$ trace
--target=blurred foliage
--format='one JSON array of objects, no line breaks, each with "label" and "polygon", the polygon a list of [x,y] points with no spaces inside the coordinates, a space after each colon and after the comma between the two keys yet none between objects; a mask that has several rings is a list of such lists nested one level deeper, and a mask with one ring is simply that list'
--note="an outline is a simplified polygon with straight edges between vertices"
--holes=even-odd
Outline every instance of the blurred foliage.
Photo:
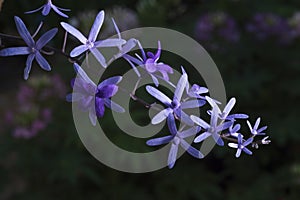
[{"label": "blurred foliage", "polygon": [[[112,8],[116,5],[126,7],[136,12],[141,26],[161,26],[175,29],[195,38],[195,28],[198,18],[205,13],[220,11],[227,13],[235,19],[241,33],[240,42],[233,44],[218,41],[225,51],[211,50],[204,44],[220,70],[229,96],[237,97],[236,111],[249,113],[251,123],[260,116],[264,125],[268,125],[267,133],[271,136],[272,144],[263,146],[251,156],[243,156],[239,159],[234,158],[234,149],[216,147],[204,160],[196,160],[188,155],[183,155],[172,170],[164,169],[155,172],[143,174],[131,174],[119,172],[101,164],[88,153],[78,137],[73,123],[71,105],[61,100],[53,106],[54,112],[53,121],[49,127],[30,140],[17,139],[12,136],[12,130],[6,127],[2,118],[6,110],[13,108],[18,85],[28,84],[22,80],[22,72],[25,61],[23,57],[0,58],[0,114],[0,199],[20,199],[24,200],[45,199],[165,199],[244,199],[296,200],[300,198],[300,135],[298,129],[300,106],[300,38],[287,45],[280,45],[272,38],[262,41],[256,40],[254,36],[245,30],[245,24],[250,21],[254,14],[260,12],[271,12],[287,18],[300,11],[300,1],[296,0],[179,0],[114,0],[106,1],[90,0],[86,3],[80,0],[54,1],[58,6],[72,9],[68,16],[77,16],[84,11],[89,11]],[[24,12],[36,8],[42,4],[40,0],[10,0],[3,3],[0,15],[0,32],[17,35],[13,20],[14,15],[20,16],[30,27],[31,33],[35,30],[41,20],[45,20],[43,31],[58,25],[60,21],[65,21],[53,12],[46,18],[39,13],[25,16]],[[134,146],[134,151],[151,151],[151,148],[143,148],[145,140],[136,140],[129,136],[124,136],[113,124],[109,110],[101,123],[111,134],[110,139],[121,147],[130,149]],[[61,55],[50,61],[53,66],[53,71],[64,77],[66,86],[74,73],[72,67]],[[162,60],[178,68],[183,63],[176,63],[181,59],[162,54]],[[63,32],[61,28],[53,45],[62,45]],[[134,118],[142,124],[150,120],[139,116],[141,112],[134,112]],[[46,73],[33,66],[32,74]],[[110,74],[117,74],[126,69],[125,65],[120,71],[116,70]],[[142,109],[133,103],[131,109]],[[3,41],[4,44],[11,45],[12,41]],[[191,79],[198,80],[190,73]],[[138,91],[143,96],[144,91]],[[149,102],[154,100],[145,98]]]}]

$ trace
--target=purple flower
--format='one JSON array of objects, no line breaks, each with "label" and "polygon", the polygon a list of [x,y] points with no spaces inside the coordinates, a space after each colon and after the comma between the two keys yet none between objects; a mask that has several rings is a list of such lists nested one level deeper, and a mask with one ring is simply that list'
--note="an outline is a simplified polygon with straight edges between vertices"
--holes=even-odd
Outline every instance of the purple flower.
[{"label": "purple flower", "polygon": [[252,127],[249,121],[247,119],[247,123],[249,128],[251,132],[251,134],[255,135],[253,136],[260,135],[265,135],[266,133],[261,132],[267,129],[267,126],[264,126],[259,129],[258,129],[260,122],[261,119],[259,117],[256,121],[254,126]]},{"label": "purple flower", "polygon": [[17,47],[7,48],[0,51],[0,56],[5,56],[24,55],[28,55],[28,57],[26,63],[26,67],[24,71],[24,79],[27,80],[31,69],[33,60],[35,59],[42,69],[49,71],[52,69],[46,59],[42,56],[41,51],[41,50],[56,34],[58,30],[57,28],[54,28],[50,30],[41,36],[37,42],[35,42],[30,34],[22,20],[19,17],[15,16],[15,21],[17,29],[20,35],[28,46],[24,47]]},{"label": "purple flower", "polygon": [[[158,61],[160,57],[161,53],[161,45],[159,40],[158,43],[158,49],[156,53],[154,55],[151,51],[146,53],[145,52],[140,43],[138,42],[142,55],[142,57],[138,56],[138,59],[133,57],[129,55],[123,55],[126,60],[136,64],[137,65],[145,69],[151,77],[155,85],[158,86],[159,84],[157,77],[169,82],[169,78],[168,73],[173,74],[173,69],[168,65]],[[157,72],[161,73],[162,77],[158,76]]]},{"label": "purple flower", "polygon": [[188,129],[184,131],[177,131],[175,120],[173,115],[169,115],[167,121],[168,121],[168,125],[171,135],[166,136],[158,138],[148,140],[146,145],[152,146],[156,146],[164,144],[171,143],[171,147],[169,152],[168,161],[168,166],[171,170],[175,164],[177,158],[177,154],[179,145],[184,149],[191,155],[196,158],[200,159],[204,157],[204,155],[198,150],[193,147],[183,139],[192,136],[196,134],[200,131],[200,127],[193,127]]},{"label": "purple flower", "polygon": [[70,54],[71,57],[75,57],[89,50],[95,57],[103,67],[107,67],[105,57],[98,51],[97,47],[112,47],[121,45],[125,43],[127,41],[120,39],[109,39],[97,41],[96,40],[103,23],[104,17],[104,11],[100,11],[96,17],[93,25],[90,31],[88,38],[87,38],[78,30],[69,24],[62,22],[61,23],[62,27],[69,33],[78,39],[83,45],[81,45],[73,49]]},{"label": "purple flower", "polygon": [[291,28],[288,23],[285,19],[275,14],[271,13],[259,13],[255,14],[252,20],[246,26],[246,30],[249,32],[254,34],[258,40],[265,40],[271,37],[275,38],[279,43],[285,44],[290,42],[293,38]]},{"label": "purple flower", "polygon": [[13,137],[17,138],[21,138],[28,139],[33,137],[34,135],[35,137],[35,133],[34,133],[30,130],[24,127],[17,127],[13,132],[13,134],[12,132]]},{"label": "purple flower", "polygon": [[83,111],[89,111],[89,117],[91,122],[95,127],[96,123],[97,117],[103,117],[105,109],[105,106],[117,112],[126,112],[123,108],[111,100],[110,98],[115,95],[118,90],[117,84],[122,80],[122,76],[115,76],[107,79],[101,82],[98,86],[91,80],[80,66],[76,62],[73,67],[77,73],[77,78],[72,81],[73,93],[66,96],[67,101],[72,102],[77,102],[79,107]]},{"label": "purple flower", "polygon": [[177,118],[181,120],[185,123],[192,126],[193,122],[190,118],[186,113],[182,111],[182,109],[199,107],[205,104],[205,102],[201,100],[192,100],[184,102],[181,102],[181,99],[188,80],[187,74],[183,74],[177,84],[176,89],[174,93],[173,100],[172,100],[160,91],[157,89],[151,86],[146,86],[146,91],[150,94],[155,98],[164,104],[167,108],[161,111],[155,116],[154,116],[152,120],[152,124],[157,124],[161,122],[169,116],[174,114],[176,118]]},{"label": "purple flower", "polygon": [[200,17],[196,25],[196,38],[201,41],[206,42],[207,42],[211,41],[215,39],[214,36],[215,36],[229,42],[238,42],[240,37],[240,36],[236,23],[234,19],[228,15],[222,12],[215,12],[213,13],[209,13],[204,15]]},{"label": "purple flower", "polygon": [[39,8],[31,11],[25,12],[25,14],[28,14],[36,12],[42,9],[42,14],[45,16],[47,16],[49,13],[51,9],[51,8],[59,15],[63,17],[68,18],[68,16],[60,11],[70,11],[70,9],[61,8],[54,5],[51,0],[47,0],[47,3]]},{"label": "purple flower", "polygon": [[193,84],[191,88],[189,88],[189,84],[187,89],[188,93],[187,91],[188,96],[195,98],[205,99],[205,97],[200,95],[207,93],[208,93],[209,90],[205,87],[202,87],[196,84]]},{"label": "purple flower", "polygon": [[237,145],[236,143],[229,143],[228,146],[234,148],[238,149],[237,150],[235,157],[236,155],[237,159],[240,155],[242,151],[243,151],[249,155],[252,155],[252,152],[245,146],[247,146],[252,143],[253,139],[251,136],[248,140],[244,141],[241,134],[239,134],[238,137],[238,141]]}]

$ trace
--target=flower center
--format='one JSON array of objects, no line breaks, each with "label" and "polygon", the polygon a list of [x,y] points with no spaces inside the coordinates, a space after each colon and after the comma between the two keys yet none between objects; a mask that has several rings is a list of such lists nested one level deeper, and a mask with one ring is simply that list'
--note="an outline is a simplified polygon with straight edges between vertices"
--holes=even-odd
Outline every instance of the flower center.
[{"label": "flower center", "polygon": [[179,107],[180,105],[180,103],[176,100],[175,100],[171,102],[171,108],[175,109]]},{"label": "flower center", "polygon": [[88,47],[90,49],[94,47],[94,43],[89,41],[87,41],[86,44]]}]

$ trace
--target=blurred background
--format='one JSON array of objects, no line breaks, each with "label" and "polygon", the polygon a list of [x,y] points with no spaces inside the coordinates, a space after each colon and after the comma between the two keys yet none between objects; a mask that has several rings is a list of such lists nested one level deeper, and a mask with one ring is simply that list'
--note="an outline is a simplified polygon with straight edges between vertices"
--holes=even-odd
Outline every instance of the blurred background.
[{"label": "blurred background", "polygon": [[[154,26],[170,28],[184,33],[198,41],[209,53],[219,68],[225,84],[228,97],[236,96],[238,102],[235,111],[249,114],[252,124],[258,117],[262,117],[262,125],[268,125],[267,133],[273,142],[269,145],[262,146],[257,150],[253,149],[254,156],[243,155],[237,160],[233,149],[217,147],[203,160],[197,160],[188,155],[183,155],[172,170],[165,168],[151,173],[141,174],[130,174],[117,171],[103,165],[89,154],[78,137],[73,122],[71,105],[65,101],[65,95],[71,92],[70,81],[74,74],[72,66],[62,55],[46,56],[53,68],[51,73],[44,72],[35,63],[28,81],[23,81],[23,72],[27,56],[0,57],[0,200],[13,199],[132,199],[244,199],[296,200],[300,198],[300,134],[298,129],[300,106],[300,1],[296,0],[160,0],[124,0],[52,1],[55,5],[65,8],[70,8],[69,19],[61,18],[52,11],[46,18],[39,13],[25,15],[24,12],[37,8],[45,2],[41,0],[4,0],[0,14],[0,32],[17,36],[13,15],[21,16],[32,34],[42,19],[46,21],[40,33],[58,26],[60,21],[67,21],[87,33],[98,11],[104,8],[107,18],[114,17],[121,31],[137,27]],[[139,141],[123,135],[114,127],[106,125],[112,123],[111,114],[108,110],[101,122],[111,134],[111,140],[126,148],[133,146],[142,151],[150,151],[154,149],[145,147],[145,141]],[[101,38],[115,34],[111,23],[108,19],[101,30]],[[133,117],[140,124],[149,123],[149,119],[142,118],[142,108],[134,107]],[[59,34],[49,45],[61,48],[64,31],[59,27]],[[160,59],[179,69],[181,63],[175,63],[171,56],[167,53]],[[1,47],[12,46],[23,42],[7,39],[1,39]],[[79,43],[73,38],[69,37],[67,51]],[[125,62],[123,70],[130,67]],[[110,73],[118,74],[118,69]]]}]

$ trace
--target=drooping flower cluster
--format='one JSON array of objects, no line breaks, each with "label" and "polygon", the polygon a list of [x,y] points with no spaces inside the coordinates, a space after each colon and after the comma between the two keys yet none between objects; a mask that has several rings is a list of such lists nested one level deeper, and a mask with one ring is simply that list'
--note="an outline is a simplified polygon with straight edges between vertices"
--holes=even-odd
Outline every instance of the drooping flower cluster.
[{"label": "drooping flower cluster", "polygon": [[[100,11],[97,15],[87,38],[77,29],[68,23],[62,22],[60,23],[64,30],[79,40],[82,44],[74,48],[70,53],[69,58],[79,57],[81,54],[90,52],[94,56],[101,66],[105,68],[116,59],[122,58],[128,62],[141,80],[146,74],[151,77],[155,87],[150,85],[146,86],[146,91],[157,100],[161,102],[165,108],[156,114],[151,121],[153,125],[160,123],[166,119],[170,134],[166,136],[151,139],[146,142],[148,146],[155,146],[170,143],[170,151],[168,157],[168,167],[172,169],[176,161],[179,145],[195,158],[201,159],[205,156],[194,144],[203,142],[209,138],[213,139],[217,145],[224,146],[226,140],[232,141],[227,146],[237,149],[236,157],[240,156],[242,151],[251,156],[252,152],[247,146],[258,148],[258,145],[271,143],[267,136],[262,139],[254,140],[257,138],[265,135],[266,126],[258,128],[261,120],[259,117],[253,127],[248,120],[249,136],[240,132],[240,126],[239,121],[249,117],[245,114],[230,114],[236,102],[236,98],[231,98],[222,111],[219,107],[220,102],[206,95],[208,88],[195,84],[190,86],[187,72],[182,68],[182,75],[176,84],[171,82],[169,78],[173,72],[172,66],[159,61],[162,53],[161,44],[158,40],[158,47],[156,52],[146,52],[140,41],[132,38],[127,41],[123,39],[118,27],[113,19],[112,22],[118,37],[101,40],[97,39],[99,33],[104,21],[104,11]],[[76,61],[73,65],[77,76],[71,82],[73,92],[66,97],[67,101],[72,102],[76,102],[78,107],[83,111],[88,113],[91,124],[95,126],[97,123],[97,118],[102,118],[105,113],[105,109],[109,108],[114,111],[121,113],[126,112],[123,108],[111,99],[120,90],[118,85],[121,81],[123,76],[113,76],[97,84],[92,80],[84,69]],[[46,44],[55,36],[57,29],[53,29],[47,32],[36,42],[32,38],[23,22],[20,18],[15,17],[17,28],[20,35],[28,46],[24,47],[17,47],[7,48],[0,51],[0,56],[29,55],[27,60],[24,74],[24,78],[28,79],[33,59],[35,58],[40,66],[46,70],[51,70],[50,66],[41,54]],[[217,34],[224,36],[226,40],[233,42],[238,41],[239,35],[235,23],[231,18],[223,13],[216,13],[218,14],[204,16],[199,22],[199,28],[200,38],[211,40],[210,35],[213,29],[218,28]],[[33,122],[30,130],[23,127],[16,130],[14,134],[17,137],[31,137],[47,126],[39,121],[34,123]],[[210,118],[208,121],[198,114],[187,115],[187,109],[198,109],[203,107],[207,102],[211,108],[206,112]],[[43,9],[42,14],[47,15],[51,8],[63,17],[68,17],[59,10],[66,10],[57,7],[52,4],[51,0],[48,0],[46,5],[36,10],[28,12],[31,13]],[[159,84],[159,79],[175,87],[174,96],[171,98],[158,88]],[[102,54],[98,48],[109,47],[117,48],[118,52],[108,61]],[[27,89],[18,99],[24,100],[24,96],[30,98],[34,96],[31,90]],[[130,51],[138,45],[142,55],[130,55]],[[42,112],[44,117],[40,117],[40,111],[34,116],[42,119],[51,116],[50,112]],[[189,137],[193,137],[193,144],[186,141]],[[26,108],[28,112],[32,108]],[[7,118],[12,119],[11,115]]]}]

